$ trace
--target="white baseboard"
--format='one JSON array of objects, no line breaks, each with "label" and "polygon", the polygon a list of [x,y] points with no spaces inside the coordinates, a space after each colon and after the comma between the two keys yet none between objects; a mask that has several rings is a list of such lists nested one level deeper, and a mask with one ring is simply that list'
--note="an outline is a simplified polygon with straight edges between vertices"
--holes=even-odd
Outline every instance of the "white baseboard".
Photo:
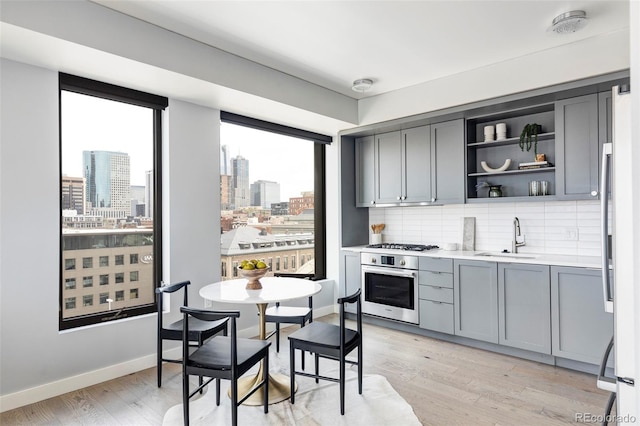
[{"label": "white baseboard", "polygon": [[[0,413],[31,404],[77,390],[156,366],[156,354],[154,353],[139,358],[59,380],[9,394],[0,396]],[[314,317],[318,318],[336,312],[335,306],[330,305],[314,309]],[[177,347],[164,351],[164,358],[181,358],[181,348]],[[238,336],[248,338],[256,335],[256,327],[248,327],[238,331]]]},{"label": "white baseboard", "polygon": [[47,399],[113,379],[145,369],[156,366],[156,353],[107,367],[52,382],[6,395],[0,395],[0,412],[3,412]]}]

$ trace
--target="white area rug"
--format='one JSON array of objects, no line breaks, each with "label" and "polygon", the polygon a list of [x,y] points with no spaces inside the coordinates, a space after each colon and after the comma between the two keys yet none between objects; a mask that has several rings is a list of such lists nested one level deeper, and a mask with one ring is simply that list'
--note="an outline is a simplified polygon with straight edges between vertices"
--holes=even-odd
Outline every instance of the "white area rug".
[{"label": "white area rug", "polygon": [[[399,425],[408,426],[421,424],[415,415],[412,408],[393,388],[383,376],[365,374],[363,380],[363,395],[358,395],[357,372],[354,366],[347,369],[347,378],[345,396],[345,416],[340,415],[339,384],[321,380],[317,385],[311,377],[295,376],[298,387],[295,404],[291,404],[289,400],[270,405],[268,414],[264,414],[262,406],[249,406],[241,405],[238,409],[238,425],[245,425],[362,425],[373,426]],[[226,392],[229,386],[229,381],[221,381],[221,406],[215,406],[215,385],[208,387],[208,391],[200,398],[192,398],[190,404],[190,425],[224,425],[231,424],[231,404]],[[288,374],[288,356],[282,351],[278,354],[273,351],[270,354],[271,371]],[[169,409],[163,418],[163,426],[183,425],[182,403]],[[320,374],[337,377],[337,362],[321,359]],[[307,372],[312,370],[313,358],[307,357]]]}]

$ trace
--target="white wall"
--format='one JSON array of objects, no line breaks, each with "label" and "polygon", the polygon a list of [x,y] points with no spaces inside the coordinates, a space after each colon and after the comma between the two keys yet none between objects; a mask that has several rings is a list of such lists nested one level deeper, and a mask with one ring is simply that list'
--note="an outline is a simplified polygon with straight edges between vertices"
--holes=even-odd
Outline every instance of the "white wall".
[{"label": "white wall", "polygon": [[[155,316],[126,320],[107,326],[98,326],[67,332],[58,332],[59,270],[59,230],[58,73],[2,59],[0,63],[1,95],[1,117],[0,196],[1,204],[0,231],[2,235],[0,259],[0,328],[1,332],[0,387],[4,395],[58,381],[147,356],[155,351]],[[61,393],[74,388],[75,382],[57,383],[57,391]],[[50,389],[39,389],[45,397]],[[128,373],[126,366],[121,373]],[[129,368],[140,368],[132,364]]]},{"label": "white wall", "polygon": [[[156,365],[156,314],[62,332],[58,331],[59,271],[59,205],[58,72],[1,58],[0,67],[1,142],[0,159],[0,346],[0,411],[6,410]],[[163,199],[164,277],[166,282],[191,279],[190,300],[192,306],[203,306],[198,289],[220,278],[219,154],[220,150],[219,110],[171,99],[163,117]],[[246,336],[256,335],[257,313],[255,306],[213,305],[221,309],[240,309],[239,333]],[[326,280],[314,306],[332,312],[335,298],[334,281]],[[172,297],[170,311],[165,314],[165,322],[178,319],[181,300]],[[331,235],[337,234],[330,224],[328,231]],[[168,343],[165,348],[177,347]]]}]

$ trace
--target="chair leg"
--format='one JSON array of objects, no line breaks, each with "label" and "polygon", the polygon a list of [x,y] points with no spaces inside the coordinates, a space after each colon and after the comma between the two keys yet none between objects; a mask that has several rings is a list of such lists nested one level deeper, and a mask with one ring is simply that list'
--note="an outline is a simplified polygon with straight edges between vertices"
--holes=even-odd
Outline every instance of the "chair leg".
[{"label": "chair leg", "polygon": [[343,356],[340,360],[340,376],[339,380],[340,388],[340,407],[341,415],[344,415],[345,411],[345,361]]},{"label": "chair leg", "polygon": [[189,376],[183,371],[182,377],[183,379],[183,390],[182,388],[183,393],[182,397],[183,403],[183,417],[184,425],[187,426],[189,425]]},{"label": "chair leg", "polygon": [[294,345],[293,340],[290,340],[290,400],[291,404],[295,404],[295,349]]},{"label": "chair leg", "polygon": [[358,347],[358,381],[359,393],[361,396],[362,392],[363,373],[362,364],[362,360],[363,356],[362,352],[362,348],[361,343]]},{"label": "chair leg", "polygon": [[[305,370],[305,351],[303,350],[301,350],[301,366],[302,370]],[[305,324],[303,320],[300,324],[300,326],[301,328],[305,326]]]},{"label": "chair leg", "polygon": [[237,426],[237,412],[238,404],[237,381],[237,377],[233,377],[231,381],[231,390],[232,420],[232,424],[233,426]]},{"label": "chair leg", "polygon": [[279,352],[280,338],[280,323],[276,322],[276,352],[280,353]]},{"label": "chair leg", "polygon": [[160,389],[162,382],[162,339],[158,338],[157,349],[157,385]]},{"label": "chair leg", "polygon": [[263,380],[264,404],[264,413],[267,414],[268,412],[269,399],[268,396],[268,388],[269,366],[269,353],[267,348],[266,354],[264,358]]},{"label": "chair leg", "polygon": [[216,405],[219,406],[220,404],[220,379],[218,378],[216,378]]},{"label": "chair leg", "polygon": [[316,352],[315,357],[315,376],[316,374],[315,382],[318,383],[319,383],[318,374],[319,376],[319,356]]}]

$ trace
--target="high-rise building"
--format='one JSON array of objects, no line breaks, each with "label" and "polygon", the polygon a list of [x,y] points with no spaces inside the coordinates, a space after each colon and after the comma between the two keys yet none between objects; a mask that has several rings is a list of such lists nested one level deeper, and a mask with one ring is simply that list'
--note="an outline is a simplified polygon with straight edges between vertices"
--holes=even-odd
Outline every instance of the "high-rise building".
[{"label": "high-rise building", "polygon": [[233,195],[233,208],[236,209],[249,206],[251,201],[250,198],[249,169],[249,160],[241,156],[238,156],[231,159],[231,168]]},{"label": "high-rise building", "polygon": [[230,175],[229,156],[229,147],[226,145],[222,145],[221,147],[220,164],[220,174],[223,175]]},{"label": "high-rise building", "polygon": [[130,189],[131,201],[131,216],[134,217],[144,216],[145,210],[145,193],[146,187],[138,185],[132,185]]},{"label": "high-rise building", "polygon": [[154,199],[153,194],[154,196],[154,181],[153,176],[154,178],[153,170],[145,171],[145,211],[144,216],[148,218],[152,218],[154,212],[153,207]]},{"label": "high-rise building", "polygon": [[61,180],[61,198],[61,210],[75,210],[78,215],[85,215],[85,200],[86,196],[85,191],[85,179],[81,177],[73,177],[63,176]]},{"label": "high-rise building", "polygon": [[260,206],[264,208],[270,208],[271,204],[276,203],[280,201],[280,184],[276,182],[261,180],[259,180],[251,184],[250,191],[251,189],[251,206]]},{"label": "high-rise building", "polygon": [[232,205],[232,175],[220,175],[220,194],[221,210],[228,210],[232,209],[231,205]]},{"label": "high-rise building", "polygon": [[130,193],[130,158],[127,153],[106,151],[83,151],[83,168],[86,185],[86,196],[87,210],[90,214],[99,215],[105,218],[125,218],[131,214]]}]

